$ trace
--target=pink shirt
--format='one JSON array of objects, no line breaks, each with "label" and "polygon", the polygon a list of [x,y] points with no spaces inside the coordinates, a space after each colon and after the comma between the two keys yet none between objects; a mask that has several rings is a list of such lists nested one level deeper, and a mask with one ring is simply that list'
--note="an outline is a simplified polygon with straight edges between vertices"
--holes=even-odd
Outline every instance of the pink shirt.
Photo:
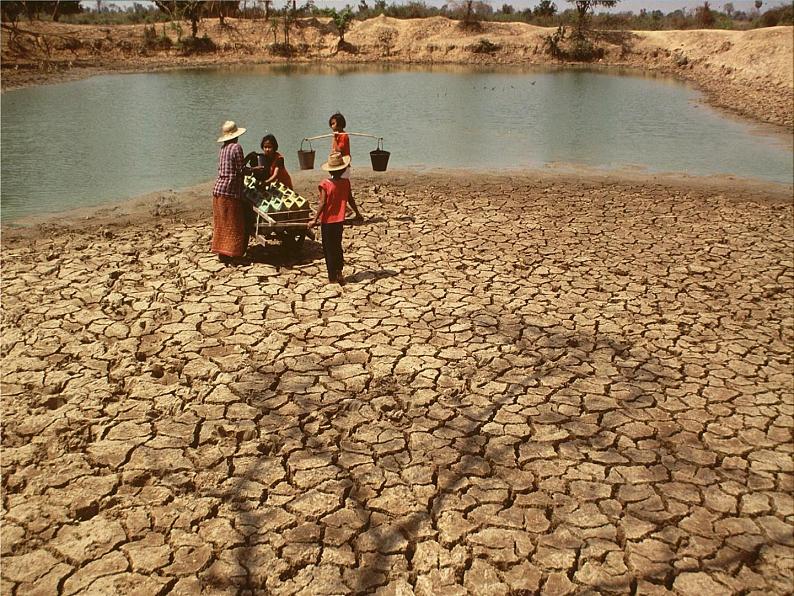
[{"label": "pink shirt", "polygon": [[345,214],[347,202],[351,194],[351,188],[349,179],[341,178],[337,179],[330,178],[323,180],[317,188],[325,190],[326,196],[325,207],[321,215],[321,223],[326,224],[343,222],[345,219]]}]

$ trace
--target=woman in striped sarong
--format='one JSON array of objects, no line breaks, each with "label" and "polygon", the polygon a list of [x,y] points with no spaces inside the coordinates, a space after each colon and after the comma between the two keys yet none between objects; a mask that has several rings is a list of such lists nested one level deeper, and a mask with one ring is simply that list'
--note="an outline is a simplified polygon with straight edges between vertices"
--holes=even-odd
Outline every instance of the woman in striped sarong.
[{"label": "woman in striped sarong", "polygon": [[233,263],[245,254],[249,236],[246,228],[247,214],[250,208],[242,196],[245,167],[243,150],[237,140],[247,129],[238,126],[232,120],[223,123],[222,134],[216,142],[223,143],[219,153],[218,177],[213,188],[213,230],[211,250],[225,263]]}]

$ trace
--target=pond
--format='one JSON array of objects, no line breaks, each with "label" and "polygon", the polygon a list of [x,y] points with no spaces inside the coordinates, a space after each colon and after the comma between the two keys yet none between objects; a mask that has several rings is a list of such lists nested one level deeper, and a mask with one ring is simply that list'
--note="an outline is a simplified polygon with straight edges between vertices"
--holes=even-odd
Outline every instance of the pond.
[{"label": "pond", "polygon": [[[329,115],[340,110],[348,120],[347,130],[382,136],[391,155],[389,168],[440,167],[487,169],[538,168],[550,163],[577,164],[600,168],[640,167],[652,172],[682,172],[695,175],[724,174],[792,184],[792,148],[785,138],[732,118],[705,105],[698,91],[668,78],[614,71],[437,67],[418,68],[255,66],[99,76],[81,81],[8,91],[2,97],[2,218],[5,223],[29,215],[112,201],[162,189],[176,189],[213,179],[216,171],[219,127],[228,118],[250,130],[241,139],[244,152],[255,150],[266,131],[276,135],[289,170],[298,170],[297,150],[303,137],[327,133]],[[368,152],[376,147],[374,139],[352,138],[353,166],[370,168]],[[329,139],[314,142],[318,166],[328,153]]]}]

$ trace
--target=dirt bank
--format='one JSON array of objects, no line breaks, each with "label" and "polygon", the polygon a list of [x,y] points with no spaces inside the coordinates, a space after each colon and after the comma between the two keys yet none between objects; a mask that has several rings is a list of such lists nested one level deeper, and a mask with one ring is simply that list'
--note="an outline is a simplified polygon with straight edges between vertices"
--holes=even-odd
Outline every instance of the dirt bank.
[{"label": "dirt bank", "polygon": [[[206,33],[218,48],[212,53],[184,56],[177,49],[160,50],[144,47],[143,25],[119,26],[80,26],[38,22],[21,24],[21,28],[32,33],[17,36],[16,43],[10,45],[11,36],[4,32],[2,43],[2,89],[83,77],[107,71],[141,71],[194,66],[275,62],[339,62],[509,65],[557,64],[543,51],[544,40],[553,30],[520,23],[483,23],[480,31],[462,31],[457,22],[441,17],[407,20],[379,17],[354,24],[346,36],[350,51],[337,52],[338,37],[328,20],[313,18],[299,21],[290,37],[296,53],[289,59],[273,55],[274,36],[266,22],[228,19],[225,28],[211,18],[200,23],[199,37]],[[744,116],[790,128],[794,122],[793,42],[792,27],[777,27],[740,32],[711,30],[691,31],[631,32],[609,34],[602,43],[607,51],[601,65],[625,65],[669,73],[700,85],[712,103]],[[176,41],[176,33],[160,24],[155,29]]]}]

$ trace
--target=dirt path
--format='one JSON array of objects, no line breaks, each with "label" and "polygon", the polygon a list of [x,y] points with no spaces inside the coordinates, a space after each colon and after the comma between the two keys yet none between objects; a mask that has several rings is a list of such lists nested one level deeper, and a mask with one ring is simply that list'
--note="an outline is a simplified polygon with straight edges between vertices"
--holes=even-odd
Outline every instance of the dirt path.
[{"label": "dirt path", "polygon": [[301,261],[288,262],[276,248],[253,251],[254,261],[242,268],[224,268],[207,252],[211,230],[207,210],[191,206],[210,186],[170,202],[152,203],[145,219],[110,226],[113,211],[65,230],[52,226],[5,235],[3,248],[2,593],[179,594],[262,592],[277,594],[567,594],[577,592],[663,594],[789,593],[791,583],[794,516],[792,455],[793,215],[790,193],[752,186],[563,176],[466,176],[443,172],[423,176],[365,175],[356,180],[367,223],[345,230],[348,286],[325,286],[321,249],[310,242]]}]

